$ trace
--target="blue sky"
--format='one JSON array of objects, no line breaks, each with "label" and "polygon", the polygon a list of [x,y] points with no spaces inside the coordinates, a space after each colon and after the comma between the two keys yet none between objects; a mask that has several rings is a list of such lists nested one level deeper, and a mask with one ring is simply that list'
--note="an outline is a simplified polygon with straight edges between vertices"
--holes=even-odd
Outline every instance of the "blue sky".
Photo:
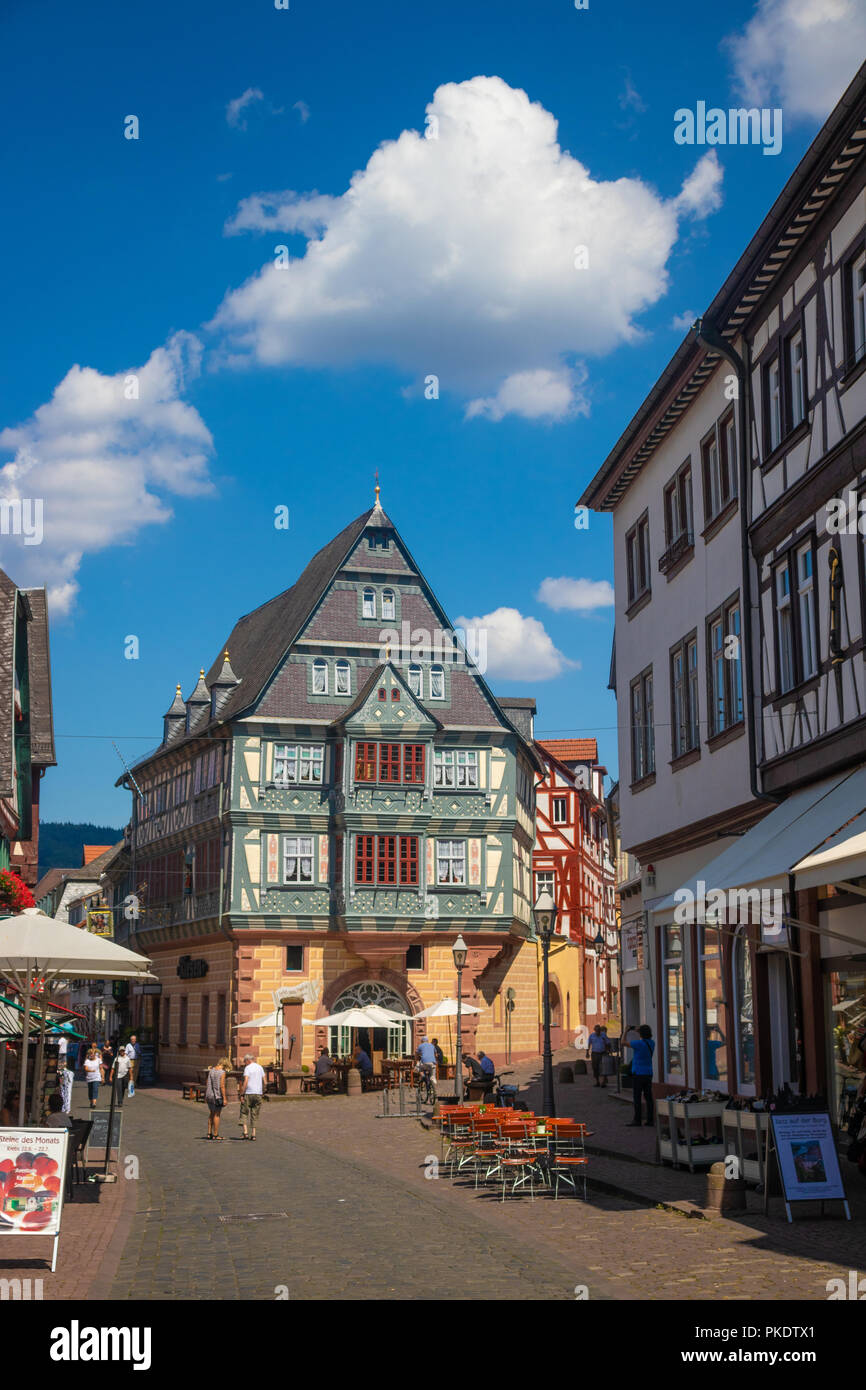
[{"label": "blue sky", "polygon": [[[7,368],[0,381],[1,496],[44,497],[44,540],[38,546],[0,535],[0,562],[17,582],[50,584],[57,767],[44,780],[42,818],[124,822],[129,810],[112,738],[131,762],[156,743],[177,680],[187,695],[239,616],[290,585],[314,551],[373,501],[373,470],[379,469],[383,502],[451,617],[490,619],[494,691],[537,696],[539,735],[597,734],[603,761],[616,770],[616,705],[606,689],[614,615],[602,582],[613,579],[609,519],[574,530],[573,505],[676,347],[684,331],[674,321],[705,308],[853,73],[843,0],[777,0],[691,8],[593,0],[580,12],[567,0],[441,0],[433,7],[296,0],[283,12],[269,0],[151,1],[145,6],[7,3],[0,23],[5,59],[0,105],[9,140],[1,160],[7,211],[1,229]],[[703,149],[674,143],[674,110],[703,101],[726,108],[739,94],[784,109],[784,148],[775,158],[754,147]],[[119,406],[126,375],[139,377],[141,401]],[[274,507],[289,507],[290,530],[274,529]],[[574,268],[575,245],[589,244],[589,268]],[[437,374],[440,398],[425,400],[423,382]],[[124,659],[124,638],[139,638],[139,659]],[[124,139],[126,116],[139,118],[139,139]],[[277,245],[288,247],[288,269],[273,268]]]}]

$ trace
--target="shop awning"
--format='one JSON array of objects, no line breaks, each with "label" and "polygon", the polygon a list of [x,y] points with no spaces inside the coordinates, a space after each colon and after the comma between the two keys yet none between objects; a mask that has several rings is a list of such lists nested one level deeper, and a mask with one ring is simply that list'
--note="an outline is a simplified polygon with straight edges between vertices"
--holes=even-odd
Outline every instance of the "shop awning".
[{"label": "shop awning", "polygon": [[[686,880],[676,892],[655,902],[649,910],[655,917],[670,915],[678,904],[694,903],[696,912],[702,913],[702,904],[711,892],[758,889],[788,891],[788,875],[808,865],[818,871],[812,859],[827,852],[849,833],[852,824],[866,812],[866,765],[848,773],[835,776],[795,792],[744,835]],[[819,883],[828,881],[825,867],[811,882]],[[811,886],[798,875],[796,885],[800,888]],[[866,842],[866,822],[864,818],[859,828]]]},{"label": "shop awning", "polygon": [[797,888],[802,889],[854,879],[866,875],[866,813],[859,815],[850,823],[834,834],[814,852],[798,862],[794,867]]}]

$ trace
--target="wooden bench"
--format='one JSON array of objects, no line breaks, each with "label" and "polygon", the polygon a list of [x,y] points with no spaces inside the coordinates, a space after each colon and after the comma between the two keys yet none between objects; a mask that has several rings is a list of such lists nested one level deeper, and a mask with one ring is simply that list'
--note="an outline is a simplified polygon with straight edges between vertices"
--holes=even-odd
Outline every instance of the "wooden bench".
[{"label": "wooden bench", "polygon": [[182,1093],[183,1099],[190,1099],[197,1102],[203,1100],[205,1092],[205,1086],[196,1082],[184,1082],[182,1085]]}]

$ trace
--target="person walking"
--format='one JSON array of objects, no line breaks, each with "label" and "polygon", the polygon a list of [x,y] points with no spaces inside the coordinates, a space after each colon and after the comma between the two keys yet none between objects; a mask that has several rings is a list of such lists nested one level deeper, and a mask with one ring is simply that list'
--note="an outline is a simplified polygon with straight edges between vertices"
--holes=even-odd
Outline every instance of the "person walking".
[{"label": "person walking", "polygon": [[260,1113],[264,1089],[265,1074],[263,1068],[256,1062],[251,1054],[247,1054],[244,1059],[245,1067],[239,1094],[241,1099],[240,1122],[243,1128],[243,1139],[256,1140],[256,1123]]},{"label": "person walking", "polygon": [[589,1036],[586,1056],[591,1059],[591,1063],[595,1086],[607,1087],[607,1078],[601,1076],[601,1067],[602,1059],[609,1049],[609,1042],[600,1025],[595,1025],[593,1032]]},{"label": "person walking", "polygon": [[101,1058],[96,1046],[91,1046],[85,1059],[84,1064],[85,1079],[88,1089],[88,1095],[91,1109],[95,1109],[97,1104],[100,1083],[104,1080],[104,1071]]},{"label": "person walking", "polygon": [[209,1110],[207,1139],[222,1142],[222,1137],[219,1133],[220,1120],[222,1109],[227,1103],[226,1086],[226,1076],[230,1066],[229,1059],[223,1058],[208,1070],[205,1098]]},{"label": "person walking", "polygon": [[131,1070],[129,1092],[131,1096],[133,1095],[138,1083],[138,1072],[140,1063],[141,1049],[138,1043],[136,1035],[131,1035],[126,1045],[125,1050],[127,1056],[130,1060]]},{"label": "person walking", "polygon": [[[632,1077],[634,1108],[634,1117],[627,1127],[639,1127],[641,1123],[641,1098],[645,1096],[647,1117],[645,1123],[651,1126],[654,1122],[654,1115],[652,1089],[655,1043],[652,1037],[652,1031],[648,1024],[643,1024],[636,1030],[632,1024],[624,1031],[623,1044],[632,1048]],[[639,1034],[633,1041],[629,1041],[629,1035],[635,1031]]]},{"label": "person walking", "polygon": [[131,1074],[131,1062],[125,1050],[121,1048],[114,1059],[108,1079],[114,1084],[115,1074],[118,1082],[117,1104],[122,1107]]}]

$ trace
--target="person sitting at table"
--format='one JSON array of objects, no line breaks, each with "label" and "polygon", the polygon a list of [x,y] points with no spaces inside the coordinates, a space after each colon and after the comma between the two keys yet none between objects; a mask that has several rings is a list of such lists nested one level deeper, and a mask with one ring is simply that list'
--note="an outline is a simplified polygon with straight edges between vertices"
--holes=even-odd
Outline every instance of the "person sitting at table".
[{"label": "person sitting at table", "polygon": [[372,1062],[366,1051],[362,1048],[360,1044],[356,1044],[353,1054],[353,1065],[357,1067],[363,1077],[372,1074]]},{"label": "person sitting at table", "polygon": [[483,1050],[479,1050],[478,1056],[482,1073],[485,1080],[492,1080],[495,1074],[495,1065]]},{"label": "person sitting at table", "polygon": [[463,1065],[469,1069],[470,1073],[468,1080],[471,1082],[484,1080],[484,1073],[480,1061],[471,1054],[464,1054],[462,1059]]}]

